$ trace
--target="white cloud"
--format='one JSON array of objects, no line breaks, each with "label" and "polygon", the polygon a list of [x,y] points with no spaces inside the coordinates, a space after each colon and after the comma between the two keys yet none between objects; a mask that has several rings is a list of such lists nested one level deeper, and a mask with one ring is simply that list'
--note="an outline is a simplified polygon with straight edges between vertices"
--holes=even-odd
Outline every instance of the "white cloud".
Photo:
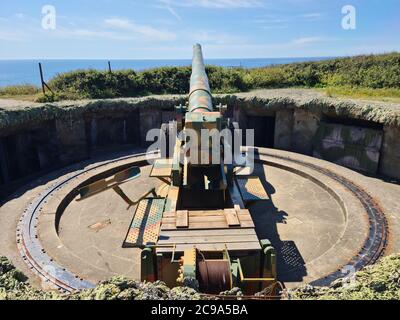
[{"label": "white cloud", "polygon": [[90,39],[99,38],[105,38],[113,40],[127,40],[130,38],[122,36],[115,33],[103,31],[98,31],[87,29],[73,29],[71,30],[64,30],[64,35],[79,38],[86,38]]},{"label": "white cloud", "polygon": [[299,45],[315,43],[320,42],[326,41],[329,39],[322,37],[303,37],[293,40],[293,43]]},{"label": "white cloud", "polygon": [[256,0],[192,0],[182,1],[173,0],[169,1],[170,5],[178,6],[183,7],[198,7],[214,9],[227,9],[248,8],[260,7],[263,6],[262,1]]},{"label": "white cloud", "polygon": [[281,25],[278,24],[274,25],[269,25],[261,26],[260,28],[265,30],[278,29],[288,29],[289,27],[289,25]]},{"label": "white cloud", "polygon": [[26,18],[26,15],[23,13],[17,13],[13,15],[15,16],[13,17],[16,17],[18,19],[22,19]]},{"label": "white cloud", "polygon": [[320,13],[306,13],[308,14],[304,14],[300,15],[300,17],[308,21],[315,21],[321,19],[323,15]]},{"label": "white cloud", "polygon": [[181,17],[173,7],[170,0],[160,0],[158,1],[162,4],[160,6],[156,6],[156,7],[167,10],[168,12],[178,20],[181,21],[182,19]]},{"label": "white cloud", "polygon": [[170,32],[157,29],[150,26],[138,24],[133,21],[127,19],[115,18],[110,18],[105,20],[105,25],[110,28],[117,29],[124,31],[131,32],[137,35],[145,38],[148,40],[171,41],[176,39],[176,34]]},{"label": "white cloud", "polygon": [[225,45],[244,43],[243,39],[237,36],[229,34],[213,31],[196,31],[198,32],[189,33],[193,36],[191,37],[192,42],[198,42],[204,44],[202,45],[211,44]]},{"label": "white cloud", "polygon": [[252,21],[255,23],[260,24],[273,23],[275,24],[286,23],[290,22],[290,19],[284,18],[263,18],[261,19],[256,19]]},{"label": "white cloud", "polygon": [[0,31],[0,39],[1,41],[20,42],[25,40],[24,34],[17,32]]}]

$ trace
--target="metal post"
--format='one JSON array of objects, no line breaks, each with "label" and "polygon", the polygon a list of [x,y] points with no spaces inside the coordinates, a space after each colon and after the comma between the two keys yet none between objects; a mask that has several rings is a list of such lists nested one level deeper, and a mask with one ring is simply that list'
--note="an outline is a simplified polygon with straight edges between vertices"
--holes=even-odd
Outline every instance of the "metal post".
[{"label": "metal post", "polygon": [[39,66],[41,81],[42,90],[44,95],[45,95],[45,84],[43,74],[42,65],[39,61]]},{"label": "metal post", "polygon": [[112,73],[112,70],[110,61],[108,61],[109,74],[110,73]]}]

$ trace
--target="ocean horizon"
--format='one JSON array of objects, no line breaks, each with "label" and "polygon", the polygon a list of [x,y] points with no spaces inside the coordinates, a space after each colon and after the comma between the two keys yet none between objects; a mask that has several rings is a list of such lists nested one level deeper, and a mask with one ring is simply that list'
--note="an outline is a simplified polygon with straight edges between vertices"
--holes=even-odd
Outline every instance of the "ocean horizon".
[{"label": "ocean horizon", "polygon": [[[40,76],[38,64],[42,63],[45,81],[49,80],[58,74],[80,69],[85,69],[108,70],[108,61],[110,61],[112,70],[132,69],[136,71],[141,71],[158,67],[187,66],[191,65],[191,59],[167,60],[105,60],[99,59],[65,60],[47,59],[39,60],[34,59],[30,60],[0,60],[0,87],[12,85],[30,84],[40,86]],[[254,58],[232,59],[205,59],[206,64],[225,67],[229,67],[254,68],[300,62],[318,61],[330,59],[333,57],[302,57],[297,58]]]}]

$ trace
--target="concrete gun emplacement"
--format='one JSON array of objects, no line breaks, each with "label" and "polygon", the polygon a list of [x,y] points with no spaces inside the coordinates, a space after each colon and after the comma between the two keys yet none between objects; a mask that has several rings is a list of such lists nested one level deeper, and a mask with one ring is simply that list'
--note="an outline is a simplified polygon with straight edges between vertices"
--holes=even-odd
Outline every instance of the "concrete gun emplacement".
[{"label": "concrete gun emplacement", "polygon": [[[274,294],[277,287],[276,274],[276,252],[269,240],[258,238],[253,220],[248,208],[251,203],[270,200],[259,178],[251,175],[252,170],[245,166],[226,162],[226,153],[232,151],[231,142],[227,141],[225,134],[237,129],[238,125],[224,116],[225,107],[221,105],[214,107],[213,100],[205,67],[201,46],[196,43],[194,50],[188,105],[176,107],[175,120],[161,126],[162,139],[168,147],[154,162],[149,177],[159,179],[162,183],[157,189],[153,188],[136,201],[131,201],[119,186],[142,175],[140,167],[132,167],[80,189],[80,201],[111,188],[131,207],[136,206],[134,217],[124,242],[124,247],[135,247],[141,249],[141,280],[146,281],[161,280],[171,287],[182,285],[193,287],[202,293],[217,295],[238,286],[246,294],[253,294],[262,290],[269,292],[269,297]],[[209,134],[206,139],[201,139],[204,132]]]}]

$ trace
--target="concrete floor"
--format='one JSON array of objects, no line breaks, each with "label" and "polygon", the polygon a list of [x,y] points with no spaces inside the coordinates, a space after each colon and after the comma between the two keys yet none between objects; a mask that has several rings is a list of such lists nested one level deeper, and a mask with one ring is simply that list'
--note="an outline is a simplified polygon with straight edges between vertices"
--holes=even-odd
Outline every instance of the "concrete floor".
[{"label": "concrete floor", "polygon": [[346,226],[345,214],[335,199],[324,189],[310,180],[288,171],[265,165],[257,165],[256,174],[263,179],[264,186],[270,196],[271,201],[256,203],[250,207],[257,233],[260,239],[266,238],[270,240],[277,251],[278,263],[278,276],[281,281],[287,283],[293,282],[295,283],[302,282],[304,277],[308,275],[306,265],[326,253],[341,237]]},{"label": "concrete floor", "polygon": [[[280,280],[287,282],[302,282],[307,273],[306,264],[322,255],[338,241],[345,227],[345,215],[336,200],[332,198],[328,192],[318,185],[303,177],[285,170],[265,165],[257,165],[255,174],[260,177],[272,201],[260,202],[252,205],[250,210],[256,226],[256,230],[260,239],[269,238],[278,252],[278,271]],[[80,202],[73,201],[66,209],[61,220],[59,232],[60,239],[66,249],[73,253],[74,259],[67,262],[68,269],[93,282],[108,278],[114,275],[120,274],[137,279],[140,279],[140,249],[121,248],[123,241],[134,213],[135,206],[127,210],[126,204],[111,190]],[[123,188],[132,199],[136,199],[144,192],[159,184],[156,179],[148,178],[150,167],[144,167],[141,179],[124,184]],[[89,272],[81,272],[89,267],[93,270]]]},{"label": "concrete floor", "polygon": [[[250,208],[259,238],[269,238],[278,251],[278,268],[279,278],[289,286],[311,281],[337,269],[352,257],[363,243],[368,225],[361,208],[341,186],[307,168],[303,168],[290,162],[289,158],[295,158],[327,168],[354,181],[370,193],[383,208],[388,219],[391,235],[387,254],[399,251],[400,245],[399,202],[400,186],[377,178],[368,177],[328,162],[296,154],[273,150],[269,153],[287,157],[289,161],[281,160],[276,162],[314,176],[313,179],[275,165],[257,165],[256,174],[260,177],[272,201],[253,204]],[[138,280],[140,274],[139,249],[123,249],[122,244],[130,224],[135,208],[127,209],[126,205],[112,190],[81,202],[73,202],[68,206],[61,219],[59,234],[54,231],[54,211],[58,204],[74,185],[74,182],[65,190],[61,189],[48,204],[39,222],[40,239],[44,248],[60,265],[94,283],[120,273]],[[64,179],[66,172],[61,171],[42,178],[25,187],[0,208],[0,254],[10,257],[18,268],[22,269],[36,286],[40,284],[21,259],[15,243],[15,232],[18,221],[25,207],[47,186]],[[131,198],[135,199],[159,182],[155,179],[147,179],[150,166],[144,168],[141,179],[124,184],[123,188]],[[341,200],[347,204],[347,214],[328,190],[325,185],[339,194]],[[96,167],[101,161],[69,168],[70,173],[85,166]],[[96,169],[93,174],[98,173],[118,164],[111,164],[103,168]],[[76,185],[89,177],[85,176],[75,182]]]},{"label": "concrete floor", "polygon": [[[80,261],[84,261],[86,269],[89,266],[96,271],[94,276],[92,272],[82,275],[86,278],[94,282],[116,275],[124,275],[136,279],[140,279],[140,249],[132,248],[121,248],[135,211],[136,206],[127,209],[127,205],[112,189],[80,202],[72,201],[65,211],[60,222],[59,237],[66,248],[74,254],[76,260],[69,263],[71,269],[77,273],[82,274]],[[121,187],[130,198],[135,200],[141,197],[144,192],[160,185],[159,180],[149,177],[151,166],[141,168],[142,174],[139,179],[126,183]]]}]

